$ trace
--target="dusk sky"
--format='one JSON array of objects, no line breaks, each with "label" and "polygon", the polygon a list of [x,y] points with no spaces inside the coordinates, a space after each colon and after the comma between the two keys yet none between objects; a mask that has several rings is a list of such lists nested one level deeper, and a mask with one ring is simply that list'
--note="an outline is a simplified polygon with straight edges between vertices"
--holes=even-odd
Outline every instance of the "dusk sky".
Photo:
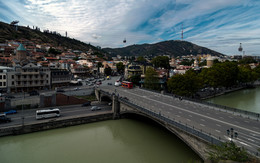
[{"label": "dusk sky", "polygon": [[[108,47],[122,47],[134,44],[150,43],[154,43],[167,40],[180,40],[182,25],[183,23],[184,36],[184,40],[203,46],[228,55],[240,54],[237,50],[241,42],[246,55],[260,55],[260,0],[0,0],[0,21],[8,23],[14,20],[19,20],[19,25],[28,26],[37,26],[42,30],[47,29],[58,32],[63,36],[67,30],[69,37],[77,39],[103,48]],[[122,43],[125,37],[127,41],[126,44]]]}]

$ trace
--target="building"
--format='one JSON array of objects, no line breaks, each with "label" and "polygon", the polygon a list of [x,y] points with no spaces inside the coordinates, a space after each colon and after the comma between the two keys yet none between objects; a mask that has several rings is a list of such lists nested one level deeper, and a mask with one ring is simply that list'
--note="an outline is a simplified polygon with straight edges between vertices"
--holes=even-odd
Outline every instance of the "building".
[{"label": "building", "polygon": [[72,76],[70,72],[71,71],[69,71],[65,69],[50,69],[51,73],[51,86],[52,88],[64,86],[68,86],[72,78]]},{"label": "building", "polygon": [[16,71],[10,72],[12,85],[11,84],[10,91],[15,92],[28,92],[33,90],[50,89],[51,83],[51,75],[50,71],[48,67],[44,67],[38,66],[32,63],[30,63],[23,66],[17,66],[13,69]]}]

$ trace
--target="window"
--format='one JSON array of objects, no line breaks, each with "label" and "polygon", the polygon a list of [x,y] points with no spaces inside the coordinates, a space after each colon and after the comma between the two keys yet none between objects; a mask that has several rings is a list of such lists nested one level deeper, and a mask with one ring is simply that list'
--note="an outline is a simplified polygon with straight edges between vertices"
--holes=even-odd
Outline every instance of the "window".
[{"label": "window", "polygon": [[3,75],[3,79],[6,79],[6,75]]},{"label": "window", "polygon": [[0,86],[2,86],[2,82],[0,82]]},{"label": "window", "polygon": [[6,86],[6,82],[3,82],[3,86]]},{"label": "window", "polygon": [[12,75],[12,79],[14,79],[14,75]]},{"label": "window", "polygon": [[0,75],[0,79],[2,79],[2,75]]},{"label": "window", "polygon": [[12,81],[12,85],[14,85],[14,81]]}]

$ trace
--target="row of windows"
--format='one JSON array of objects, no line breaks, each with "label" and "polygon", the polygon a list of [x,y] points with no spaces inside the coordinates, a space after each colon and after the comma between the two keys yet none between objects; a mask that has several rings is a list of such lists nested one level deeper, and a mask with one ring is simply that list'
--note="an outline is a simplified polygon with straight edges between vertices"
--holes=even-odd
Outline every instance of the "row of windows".
[{"label": "row of windows", "polygon": [[6,75],[0,75],[0,79],[6,79]]},{"label": "row of windows", "polygon": [[[20,85],[21,83],[26,84],[38,84],[38,83],[42,84],[45,82],[43,81],[36,81],[32,82],[34,81],[30,81],[26,82],[28,81],[24,81],[22,82],[18,81],[17,84]],[[48,84],[49,83],[47,79],[46,83]],[[12,84],[13,86],[13,81]]]},{"label": "row of windows", "polygon": [[0,86],[6,86],[6,82],[0,82]]}]

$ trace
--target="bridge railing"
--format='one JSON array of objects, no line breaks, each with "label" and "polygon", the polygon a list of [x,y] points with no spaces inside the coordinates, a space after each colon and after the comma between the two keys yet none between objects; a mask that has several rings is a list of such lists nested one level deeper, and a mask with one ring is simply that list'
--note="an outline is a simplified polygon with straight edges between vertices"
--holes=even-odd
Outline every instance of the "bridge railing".
[{"label": "bridge railing", "polygon": [[[203,100],[181,96],[169,93],[164,93],[164,95],[171,96],[171,97],[180,98],[185,100],[194,102],[203,104],[210,107],[214,107],[216,108],[223,109],[218,111],[227,111],[238,114],[242,115],[241,114],[249,118],[250,118],[250,117],[255,119],[258,120],[260,119],[260,113],[257,113],[243,110],[235,108],[222,105],[216,104]],[[153,92],[157,93],[161,93],[161,92],[153,90],[143,88],[139,88],[142,89]]]},{"label": "bridge railing", "polygon": [[132,103],[130,101],[120,98],[119,97],[119,101],[126,104],[131,106],[132,107],[137,109],[143,113],[158,119],[171,125],[185,132],[198,137],[205,141],[216,145],[221,144],[222,141],[220,137],[218,138],[215,136],[209,133],[203,132],[202,130],[198,129],[197,130],[194,126],[190,126],[186,124],[180,123],[182,122],[171,118],[164,115],[159,112],[156,112],[142,107]]}]

